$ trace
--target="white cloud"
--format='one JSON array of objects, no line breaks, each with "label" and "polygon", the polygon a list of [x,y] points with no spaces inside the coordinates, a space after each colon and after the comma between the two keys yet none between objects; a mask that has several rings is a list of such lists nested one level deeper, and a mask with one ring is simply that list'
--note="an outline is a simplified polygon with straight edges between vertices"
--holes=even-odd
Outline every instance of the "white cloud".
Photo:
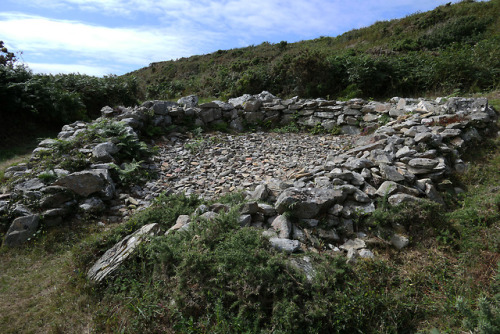
[{"label": "white cloud", "polygon": [[[392,12],[401,11],[412,13],[418,10],[427,10],[447,2],[447,0],[421,0],[417,2],[412,0],[388,1],[363,0],[359,1],[327,0],[23,0],[27,3],[38,6],[62,7],[73,7],[81,10],[116,16],[139,16],[145,13],[164,18],[165,24],[183,29],[194,26],[214,32],[226,33],[232,36],[239,35],[263,35],[275,36],[291,33],[300,37],[326,35],[335,35],[343,32],[350,27],[365,26],[377,20],[393,18]],[[261,36],[261,41],[266,40],[265,36]]]},{"label": "white cloud", "polygon": [[30,52],[55,53],[104,61],[138,65],[146,65],[150,62],[169,59],[173,59],[194,54],[198,51],[199,47],[206,39],[216,37],[210,33],[193,36],[184,31],[176,32],[171,29],[145,28],[112,28],[87,24],[75,21],[59,20],[53,20],[43,17],[9,13],[0,14],[0,36],[16,49],[23,50],[26,54]]},{"label": "white cloud", "polygon": [[[0,14],[0,36],[14,50],[23,50],[28,63],[44,65],[73,63],[91,67],[78,67],[92,72],[95,64],[100,71],[109,69],[121,73],[147,65],[152,62],[173,59],[251,44],[259,44],[264,41],[277,42],[284,40],[291,42],[323,36],[335,36],[353,28],[367,26],[376,21],[399,17],[421,10],[427,10],[447,2],[447,0],[401,0],[397,1],[377,0],[344,1],[340,0],[1,0],[17,4],[21,1],[20,11],[29,6],[35,10],[42,8],[58,15],[71,13],[100,24],[92,24],[78,20],[57,20],[46,17],[9,12]],[[61,70],[77,65],[57,65]]]},{"label": "white cloud", "polygon": [[29,62],[31,63],[26,63],[29,67],[34,73],[46,73],[57,74],[80,73],[95,76],[101,76],[108,75],[113,73],[113,69],[107,67],[86,65],[80,64],[65,64],[43,63],[37,63]]}]

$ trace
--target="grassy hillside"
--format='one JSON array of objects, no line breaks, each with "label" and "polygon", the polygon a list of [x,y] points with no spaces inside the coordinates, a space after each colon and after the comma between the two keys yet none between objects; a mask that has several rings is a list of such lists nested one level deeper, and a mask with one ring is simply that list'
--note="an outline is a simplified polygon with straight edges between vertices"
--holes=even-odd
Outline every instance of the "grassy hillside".
[{"label": "grassy hillside", "polygon": [[137,77],[143,98],[157,98],[170,99],[193,93],[203,96],[212,96],[224,98],[268,90],[280,96],[323,97],[338,98],[407,96],[478,92],[498,88],[500,82],[500,0],[483,2],[465,1],[456,4],[441,6],[429,12],[413,14],[402,19],[379,22],[365,28],[353,30],[336,37],[325,37],[294,43],[281,42],[276,44],[265,42],[257,46],[228,50],[220,50],[211,54],[155,63],[126,75]]}]

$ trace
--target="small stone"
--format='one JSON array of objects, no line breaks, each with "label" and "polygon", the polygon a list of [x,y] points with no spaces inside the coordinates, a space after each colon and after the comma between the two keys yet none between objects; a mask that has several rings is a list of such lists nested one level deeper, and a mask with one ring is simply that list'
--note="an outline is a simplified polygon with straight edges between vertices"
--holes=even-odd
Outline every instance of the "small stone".
[{"label": "small stone", "polygon": [[270,238],[269,240],[272,247],[280,251],[287,253],[291,253],[298,252],[300,249],[300,243],[298,240],[294,240],[279,238]]},{"label": "small stone", "polygon": [[403,235],[395,234],[391,237],[391,244],[399,250],[409,245],[409,239]]}]

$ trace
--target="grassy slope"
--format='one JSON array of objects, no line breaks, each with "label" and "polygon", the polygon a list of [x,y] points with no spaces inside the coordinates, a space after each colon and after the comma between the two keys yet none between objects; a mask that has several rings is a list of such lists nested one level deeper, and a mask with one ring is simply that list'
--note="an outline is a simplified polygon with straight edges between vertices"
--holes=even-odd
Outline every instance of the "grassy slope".
[{"label": "grassy slope", "polygon": [[[383,323],[376,331],[391,332],[390,326],[402,323],[424,332],[437,328],[445,334],[469,329],[462,324],[468,312],[456,310],[457,301],[462,298],[477,315],[479,296],[488,297],[492,306],[500,307],[493,297],[500,292],[500,139],[496,138],[467,157],[471,163],[467,173],[456,178],[468,190],[464,197],[448,199],[453,208],[438,224],[435,212],[422,213],[423,217],[412,235],[413,246],[400,253],[390,248],[378,248],[374,250],[382,262],[373,264],[365,263],[355,267],[349,278],[352,282],[347,293],[373,298],[382,304],[382,309],[363,304],[362,298],[354,302],[354,307],[360,312],[368,312],[361,319],[381,318]],[[96,329],[100,332],[115,332],[120,328],[128,333],[143,329],[169,331],[179,330],[187,332],[198,323],[185,319],[178,323],[160,312],[156,305],[173,292],[160,289],[150,282],[149,273],[144,277],[133,270],[141,267],[141,260],[121,273],[126,276],[106,287],[96,290],[86,282],[82,273],[95,257],[96,251],[102,252],[106,245],[114,242],[110,235],[97,228],[94,221],[80,222],[57,229],[42,232],[36,240],[23,249],[0,249],[0,332],[5,333],[51,333],[84,332]],[[200,323],[208,331],[217,329],[221,331],[237,318],[228,317],[223,321],[214,322],[209,310]],[[141,218],[147,220],[167,217],[169,208],[159,213]],[[179,279],[174,276],[162,278],[167,282]],[[109,225],[110,230],[125,232]],[[493,105],[499,106],[500,100],[493,100]],[[377,291],[375,296],[370,297],[369,292]],[[409,213],[403,212],[402,219]]]},{"label": "grassy slope", "polygon": [[[499,66],[491,54],[498,52],[500,19],[496,13],[500,12],[500,1],[477,2],[466,1],[449,6],[441,6],[432,11],[410,15],[402,19],[378,22],[368,27],[347,32],[337,37],[327,37],[287,44],[272,44],[265,42],[257,46],[228,50],[220,50],[211,54],[182,58],[175,61],[158,62],[129,74],[137,77],[143,93],[149,92],[150,97],[174,98],[191,93],[207,96],[227,97],[245,93],[256,93],[265,89],[281,96],[290,95],[327,96],[335,97],[349,95],[343,89],[353,82],[367,80],[367,86],[376,84],[379,79],[370,76],[390,75],[386,85],[395,85],[393,91],[360,89],[362,94],[401,94],[397,90],[418,95],[449,94],[455,89],[474,90],[475,83],[463,87],[455,80],[467,78],[467,74],[459,74],[462,63],[475,62],[462,53],[474,52],[477,63],[472,65],[480,72],[480,62],[490,62],[496,69],[487,74],[495,76],[498,85]],[[365,62],[364,55],[383,60],[390,65],[381,65],[379,71],[370,72],[376,64]],[[433,82],[431,88],[421,84],[412,87],[404,78],[416,82],[421,80]],[[412,68],[423,68],[420,72],[433,71],[429,73],[409,74]],[[493,49],[481,54],[487,45],[493,45]],[[456,62],[456,66],[446,67],[449,61]],[[440,71],[444,76],[432,77]],[[441,84],[433,80],[441,78]],[[425,62],[433,63],[426,68]],[[331,63],[339,65],[332,69]],[[339,56],[338,64],[333,60]],[[443,84],[448,78],[450,83]],[[330,82],[333,76],[336,82]]]}]

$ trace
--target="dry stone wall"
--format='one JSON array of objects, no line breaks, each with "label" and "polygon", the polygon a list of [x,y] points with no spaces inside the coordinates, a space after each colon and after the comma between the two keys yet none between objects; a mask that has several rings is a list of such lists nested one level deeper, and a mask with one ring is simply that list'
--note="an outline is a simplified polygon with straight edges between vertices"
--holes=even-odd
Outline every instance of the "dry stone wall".
[{"label": "dry stone wall", "polygon": [[[254,185],[247,192],[249,203],[242,211],[240,219],[242,226],[263,227],[273,246],[287,252],[297,251],[323,240],[347,252],[351,258],[373,256],[360,239],[346,240],[343,236],[352,234],[354,216],[373,212],[378,198],[386,196],[391,205],[417,201],[426,198],[443,204],[439,190],[456,191],[447,179],[452,173],[465,171],[466,166],[459,156],[464,148],[476,145],[487,136],[496,134],[497,114],[484,98],[439,98],[435,100],[394,98],[387,102],[378,102],[355,99],[349,101],[307,100],[298,98],[280,99],[267,92],[256,95],[247,95],[224,102],[220,101],[199,104],[196,95],[183,98],[176,103],[167,101],[148,101],[137,107],[102,108],[102,118],[121,121],[130,135],[138,139],[147,126],[168,128],[176,124],[189,124],[204,128],[216,128],[226,125],[238,133],[248,127],[278,127],[294,124],[352,136],[352,147],[345,151],[334,150],[289,179],[271,178]],[[7,246],[15,246],[23,243],[37,230],[40,221],[49,226],[61,224],[77,212],[98,212],[118,220],[128,213],[128,208],[146,207],[159,192],[167,190],[154,181],[132,187],[129,194],[125,194],[119,182],[110,176],[111,165],[123,148],[116,141],[96,141],[79,151],[90,160],[84,170],[71,173],[60,166],[53,168],[53,180],[47,183],[32,171],[30,163],[9,168],[4,175],[13,179],[11,188],[3,190],[0,196],[0,215],[12,219],[4,240]],[[88,129],[92,124],[77,122],[64,127],[57,137],[62,141],[69,141]],[[54,140],[44,140],[33,153],[34,159],[41,153],[49,154]],[[404,235],[395,234],[392,239],[395,247],[403,247],[408,243]],[[160,167],[152,161],[142,167],[162,172]],[[301,226],[290,220],[285,213],[290,213],[302,222]],[[318,226],[320,218],[324,224]]]}]

